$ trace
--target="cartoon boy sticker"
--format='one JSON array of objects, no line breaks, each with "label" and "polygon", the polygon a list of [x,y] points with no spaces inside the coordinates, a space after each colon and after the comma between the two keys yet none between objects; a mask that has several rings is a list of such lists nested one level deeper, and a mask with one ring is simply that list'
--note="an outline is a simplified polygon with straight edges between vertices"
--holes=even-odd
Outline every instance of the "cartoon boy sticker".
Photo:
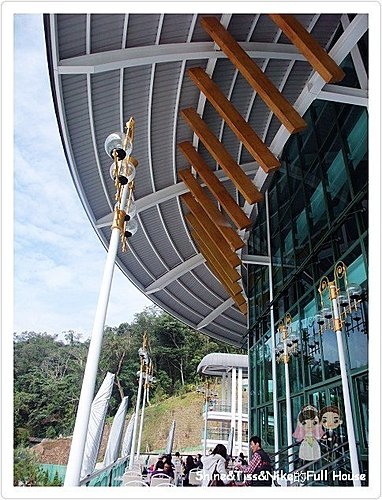
[{"label": "cartoon boy sticker", "polygon": [[339,408],[335,406],[331,405],[323,408],[320,412],[319,417],[321,425],[324,429],[324,433],[321,438],[322,443],[325,445],[328,451],[332,450],[338,446],[338,437],[335,431],[343,422],[341,416]]}]

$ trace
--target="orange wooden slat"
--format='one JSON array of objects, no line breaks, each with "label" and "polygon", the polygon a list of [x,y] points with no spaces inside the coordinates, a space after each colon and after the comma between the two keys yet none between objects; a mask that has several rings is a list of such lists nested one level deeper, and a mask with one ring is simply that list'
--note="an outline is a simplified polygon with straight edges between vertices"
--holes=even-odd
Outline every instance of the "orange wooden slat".
[{"label": "orange wooden slat", "polygon": [[202,208],[197,203],[190,194],[189,199],[186,194],[181,197],[191,211],[192,212],[185,215],[186,219],[190,221],[191,225],[198,230],[199,234],[205,233],[205,239],[209,241],[209,247],[214,248],[220,253],[222,258],[233,268],[241,264],[241,261],[237,254],[232,250],[218,231],[215,225],[210,221]]},{"label": "orange wooden slat", "polygon": [[242,143],[266,173],[280,166],[280,162],[260,139],[252,128],[245,120],[216,84],[207,74],[203,69],[198,67],[189,69],[188,74],[192,80],[206,97]]},{"label": "orange wooden slat", "polygon": [[248,82],[283,124],[291,134],[298,132],[304,129],[308,125],[293,107],[256,64],[240,46],[233,37],[215,17],[204,17],[201,21],[202,26],[223,51]]},{"label": "orange wooden slat", "polygon": [[246,301],[245,303],[238,305],[238,307],[240,311],[241,312],[243,313],[241,314],[247,315],[248,311],[248,307]]},{"label": "orange wooden slat", "polygon": [[241,208],[223,185],[210,169],[203,159],[190,142],[185,141],[177,145],[182,153],[191,164],[214,196],[219,202],[236,226],[237,228],[242,229],[248,228],[252,223]]},{"label": "orange wooden slat", "polygon": [[225,263],[220,257],[219,259],[219,254],[215,253],[208,245],[208,242],[204,239],[204,235],[203,233],[199,235],[198,231],[195,228],[191,233],[194,239],[202,250],[203,255],[216,266],[228,282],[233,283],[241,279],[241,277],[237,270],[225,264]]},{"label": "orange wooden slat", "polygon": [[214,223],[232,249],[237,250],[243,247],[245,243],[233,229],[223,215],[218,209],[211,199],[208,196],[195,178],[189,169],[186,169],[178,172],[179,176],[190,190],[190,191]]},{"label": "orange wooden slat", "polygon": [[269,14],[269,16],[297,48],[306,58],[312,66],[321,76],[327,83],[333,83],[341,81],[345,77],[345,73],[329,55],[319,44],[312,34],[308,32],[294,16],[289,14]]},{"label": "orange wooden slat", "polygon": [[207,265],[229,295],[233,298],[238,295],[243,291],[239,283],[228,280],[226,276],[222,273],[221,269],[217,267],[213,261],[209,259],[208,255],[206,255],[203,247],[199,245],[199,243],[195,237],[195,233],[193,232],[191,233],[197,244],[198,249],[205,259]]},{"label": "orange wooden slat", "polygon": [[262,200],[263,195],[246,175],[239,166],[223,145],[211,131],[193,108],[186,108],[181,111],[181,115],[192,129],[198,136],[214,159],[221,167],[234,184],[249,204],[253,204]]},{"label": "orange wooden slat", "polygon": [[238,305],[239,305],[246,302],[246,300],[244,296],[242,295],[239,297],[238,297],[237,301]]}]

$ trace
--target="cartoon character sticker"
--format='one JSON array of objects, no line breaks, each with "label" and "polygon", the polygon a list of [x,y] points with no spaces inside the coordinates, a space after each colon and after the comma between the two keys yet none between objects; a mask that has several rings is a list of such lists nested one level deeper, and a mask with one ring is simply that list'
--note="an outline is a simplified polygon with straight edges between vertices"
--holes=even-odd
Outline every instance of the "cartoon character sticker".
[{"label": "cartoon character sticker", "polygon": [[296,429],[292,436],[299,442],[301,442],[299,449],[299,458],[306,461],[310,461],[318,459],[321,457],[321,450],[318,442],[323,434],[320,424],[317,408],[311,405],[306,405],[301,410],[298,416]]},{"label": "cartoon character sticker", "polygon": [[320,412],[319,416],[321,425],[324,429],[324,433],[321,437],[322,444],[326,447],[329,452],[338,446],[338,436],[335,430],[343,423],[340,411],[338,407],[331,405],[323,408]]}]

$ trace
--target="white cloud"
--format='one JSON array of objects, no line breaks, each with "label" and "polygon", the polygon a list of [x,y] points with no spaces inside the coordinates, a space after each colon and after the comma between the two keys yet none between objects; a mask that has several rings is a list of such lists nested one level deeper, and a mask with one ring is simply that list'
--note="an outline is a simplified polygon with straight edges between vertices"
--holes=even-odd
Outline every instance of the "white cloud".
[{"label": "white cloud", "polygon": [[[14,234],[15,267],[14,278],[14,331],[33,330],[59,334],[63,331],[71,329],[78,331],[86,337],[91,333],[106,256],[106,252],[91,226],[75,190],[63,152],[53,108],[48,76],[41,15],[17,15],[15,19],[15,78],[14,83],[15,112],[14,183],[15,187]],[[110,297],[106,323],[112,327],[133,319],[135,314],[152,303],[132,285],[116,267]]]}]

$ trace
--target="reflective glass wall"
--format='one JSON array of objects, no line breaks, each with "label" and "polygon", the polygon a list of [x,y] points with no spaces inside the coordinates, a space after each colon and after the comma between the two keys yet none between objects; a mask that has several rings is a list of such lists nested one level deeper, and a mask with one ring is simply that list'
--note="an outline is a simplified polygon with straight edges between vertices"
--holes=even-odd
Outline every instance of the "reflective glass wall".
[{"label": "reflective glass wall", "polygon": [[[290,138],[283,152],[281,169],[274,175],[268,194],[269,204],[273,294],[274,300],[270,303],[270,273],[267,266],[250,265],[248,269],[249,318],[250,326],[249,337],[251,381],[251,432],[261,434],[266,448],[272,449],[274,444],[273,391],[276,385],[279,415],[286,415],[284,364],[278,365],[276,381],[272,380],[270,314],[272,304],[276,324],[289,312],[299,340],[299,354],[290,360],[289,365],[293,426],[302,406],[308,403],[322,407],[334,403],[342,409],[341,383],[337,344],[334,331],[320,332],[314,317],[319,306],[318,286],[322,276],[332,277],[335,262],[342,260],[348,268],[348,281],[362,285],[364,291],[359,311],[345,322],[343,335],[347,361],[351,374],[351,391],[355,410],[356,431],[362,458],[367,461],[367,443],[368,331],[367,327],[368,175],[367,139],[368,116],[365,107],[316,100],[304,117],[309,125],[305,131]],[[268,255],[266,208],[264,203],[260,206],[249,244],[249,252],[254,255]],[[279,418],[280,447],[287,446],[286,421]]]}]

